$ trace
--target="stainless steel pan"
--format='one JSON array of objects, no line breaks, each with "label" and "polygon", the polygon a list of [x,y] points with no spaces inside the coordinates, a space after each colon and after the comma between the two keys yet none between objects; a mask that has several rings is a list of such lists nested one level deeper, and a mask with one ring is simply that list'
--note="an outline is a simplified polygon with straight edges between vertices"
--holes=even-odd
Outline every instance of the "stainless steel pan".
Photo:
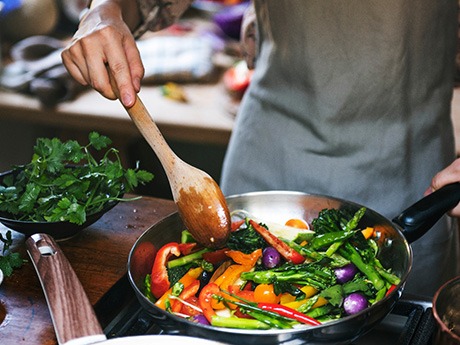
[{"label": "stainless steel pan", "polygon": [[[144,296],[144,277],[151,269],[155,251],[164,244],[171,241],[178,241],[184,227],[178,214],[171,215],[145,232],[135,243],[130,253],[128,261],[128,277],[142,306],[157,319],[160,326],[168,333],[190,335],[235,344],[274,344],[283,343],[302,344],[348,344],[374,327],[390,312],[401,295],[412,264],[412,254],[409,242],[417,239],[432,227],[437,220],[460,201],[460,184],[453,184],[428,196],[404,211],[392,221],[372,210],[368,209],[359,226],[375,226],[378,234],[379,259],[385,267],[391,268],[401,279],[399,286],[385,298],[362,312],[316,327],[299,330],[270,330],[266,331],[227,329],[196,324],[166,312],[157,307]],[[259,219],[269,222],[283,223],[290,218],[300,218],[309,221],[316,217],[321,210],[327,208],[347,208],[354,212],[363,206],[333,197],[292,192],[273,191],[250,193],[228,197],[227,200],[230,211],[244,209]]]}]

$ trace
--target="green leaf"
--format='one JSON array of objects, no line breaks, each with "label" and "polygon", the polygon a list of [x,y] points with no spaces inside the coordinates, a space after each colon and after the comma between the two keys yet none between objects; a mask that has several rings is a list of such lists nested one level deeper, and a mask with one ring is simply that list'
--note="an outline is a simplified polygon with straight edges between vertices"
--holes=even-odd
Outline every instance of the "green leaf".
[{"label": "green leaf", "polygon": [[343,298],[343,289],[341,285],[334,285],[330,287],[322,291],[321,291],[320,295],[328,300],[331,304],[335,306],[339,306],[342,304]]},{"label": "green leaf", "polygon": [[136,174],[136,172],[132,169],[127,169],[127,171],[125,173],[125,178],[127,183],[129,187],[129,189],[134,189],[138,184],[138,180]]},{"label": "green leaf", "polygon": [[143,182],[144,183],[150,182],[154,177],[155,176],[151,173],[145,170],[138,170],[136,173],[137,178],[138,180]]},{"label": "green leaf", "polygon": [[34,205],[36,201],[37,200],[41,190],[40,186],[36,185],[28,185],[26,186],[26,190],[25,192],[20,199],[20,205],[18,209],[22,212],[29,212],[34,209]]},{"label": "green leaf", "polygon": [[10,253],[8,257],[9,257],[9,262],[11,266],[13,269],[22,267],[23,261],[23,260],[20,254],[16,252],[12,253]]},{"label": "green leaf", "polygon": [[6,277],[11,276],[12,272],[13,274],[13,269],[11,265],[7,256],[0,256],[0,271],[1,269]]},{"label": "green leaf", "polygon": [[91,132],[89,135],[90,144],[96,149],[99,150],[106,147],[112,143],[112,142],[108,137],[98,134],[100,133],[95,132]]}]

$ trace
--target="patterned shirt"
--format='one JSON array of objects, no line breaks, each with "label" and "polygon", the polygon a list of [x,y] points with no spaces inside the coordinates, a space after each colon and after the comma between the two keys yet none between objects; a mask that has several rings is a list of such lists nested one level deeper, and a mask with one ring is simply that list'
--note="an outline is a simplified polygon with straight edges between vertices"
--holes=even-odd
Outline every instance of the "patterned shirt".
[{"label": "patterned shirt", "polygon": [[138,38],[147,31],[157,31],[172,25],[190,6],[193,0],[135,0],[137,1],[141,17],[141,23],[135,30],[133,34],[137,38]]}]

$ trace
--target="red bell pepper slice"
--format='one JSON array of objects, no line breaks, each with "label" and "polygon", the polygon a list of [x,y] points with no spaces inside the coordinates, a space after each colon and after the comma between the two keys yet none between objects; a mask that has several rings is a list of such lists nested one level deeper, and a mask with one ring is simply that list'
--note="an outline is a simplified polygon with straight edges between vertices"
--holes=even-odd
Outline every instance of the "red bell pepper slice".
[{"label": "red bell pepper slice", "polygon": [[264,239],[264,240],[278,251],[284,259],[295,264],[304,263],[305,259],[302,255],[282,241],[268,230],[264,227],[253,220],[250,220],[249,222],[257,233],[259,233]]},{"label": "red bell pepper slice", "polygon": [[228,248],[223,248],[214,251],[203,253],[202,258],[206,261],[215,265],[228,259],[226,252],[230,249]]},{"label": "red bell pepper slice", "polygon": [[245,290],[244,288],[242,291],[238,285],[231,285],[228,287],[228,291],[229,293],[234,295],[247,302],[255,302],[254,293],[254,291],[250,290]]},{"label": "red bell pepper slice", "polygon": [[296,310],[279,304],[273,303],[258,303],[258,307],[264,310],[274,312],[282,316],[284,316],[305,324],[316,326],[322,324],[315,319],[308,316]]},{"label": "red bell pepper slice", "polygon": [[387,291],[385,295],[386,296],[390,295],[396,288],[397,286],[393,284],[392,284]]},{"label": "red bell pepper slice", "polygon": [[170,285],[167,270],[167,262],[172,255],[179,256],[181,255],[179,244],[175,242],[172,242],[167,244],[160,248],[156,255],[152,268],[151,275],[151,292],[155,298],[159,298],[169,289]]},{"label": "red bell pepper slice", "polygon": [[216,314],[212,306],[212,301],[214,300],[213,295],[220,295],[220,290],[217,285],[213,283],[208,283],[210,284],[205,285],[201,291],[198,298],[200,307],[202,310],[204,315],[210,324],[212,321],[212,316],[216,315]]},{"label": "red bell pepper slice", "polygon": [[238,230],[245,222],[245,221],[243,218],[242,220],[234,221],[231,223],[231,231],[233,232]]},{"label": "red bell pepper slice", "polygon": [[180,243],[179,245],[179,249],[182,255],[184,255],[184,256],[189,254],[194,250],[197,245],[197,243],[193,242],[189,243]]}]

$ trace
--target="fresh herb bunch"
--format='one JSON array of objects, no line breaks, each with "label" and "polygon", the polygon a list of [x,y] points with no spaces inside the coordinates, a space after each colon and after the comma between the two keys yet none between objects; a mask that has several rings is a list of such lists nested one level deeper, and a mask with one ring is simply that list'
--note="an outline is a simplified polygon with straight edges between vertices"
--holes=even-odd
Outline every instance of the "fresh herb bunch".
[{"label": "fresh herb bunch", "polygon": [[[132,191],[140,184],[145,184],[153,179],[153,174],[137,167],[133,169],[124,169],[121,163],[118,150],[109,146],[112,142],[109,138],[92,131],[89,135],[89,143],[83,146],[74,140],[63,142],[57,138],[39,138],[36,143],[31,162],[25,165],[14,167],[12,173],[4,178],[0,190],[0,212],[8,213],[17,220],[38,222],[43,221],[51,222],[66,221],[77,224],[82,224],[86,221],[86,217],[101,210],[110,202],[132,200],[122,198],[124,193]],[[106,149],[101,158],[98,162],[89,150],[100,151]]]},{"label": "fresh herb bunch", "polygon": [[14,269],[21,267],[24,261],[19,253],[10,251],[10,248],[13,243],[11,230],[8,230],[4,237],[0,232],[0,240],[3,244],[2,254],[0,257],[0,271],[1,269],[6,277],[11,276]]}]

